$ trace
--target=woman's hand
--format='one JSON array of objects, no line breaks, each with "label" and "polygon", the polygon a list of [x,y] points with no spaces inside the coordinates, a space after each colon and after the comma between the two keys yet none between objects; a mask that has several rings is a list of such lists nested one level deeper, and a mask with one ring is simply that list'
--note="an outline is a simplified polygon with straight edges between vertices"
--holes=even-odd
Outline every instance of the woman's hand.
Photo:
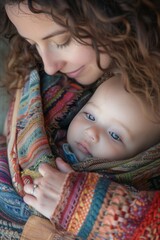
[{"label": "woman's hand", "polygon": [[50,219],[56,207],[60,200],[61,194],[68,175],[71,171],[73,171],[69,165],[65,163],[62,159],[58,158],[56,160],[58,170],[53,168],[47,164],[42,164],[39,168],[39,172],[43,176],[34,180],[34,184],[28,184],[24,186],[24,190],[26,193],[25,197],[24,195],[24,200],[27,204],[31,206],[41,213],[41,214]]}]

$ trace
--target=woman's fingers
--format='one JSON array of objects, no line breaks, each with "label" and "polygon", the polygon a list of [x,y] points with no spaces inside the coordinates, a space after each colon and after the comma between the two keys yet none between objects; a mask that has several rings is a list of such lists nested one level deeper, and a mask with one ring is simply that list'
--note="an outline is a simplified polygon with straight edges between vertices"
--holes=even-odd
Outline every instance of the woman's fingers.
[{"label": "woman's fingers", "polygon": [[36,207],[37,200],[34,196],[27,194],[23,197],[24,202],[31,206],[37,210]]},{"label": "woman's fingers", "polygon": [[69,173],[74,171],[70,166],[70,165],[63,161],[63,159],[59,157],[57,157],[56,160],[57,167],[61,172],[65,173]]},{"label": "woman's fingers", "polygon": [[[29,205],[35,209],[43,215],[49,219],[51,217],[54,210],[55,202],[54,196],[53,194],[51,198],[51,193],[47,189],[45,190],[39,186],[35,184],[27,184],[24,188],[26,194],[23,198],[24,202],[25,202]],[[46,195],[45,193],[46,190]]]},{"label": "woman's fingers", "polygon": [[30,194],[28,195],[36,196],[36,193],[39,187],[39,185],[37,184],[28,184],[24,186],[24,189],[25,193]]},{"label": "woman's fingers", "polygon": [[42,177],[35,179],[33,184],[27,184],[24,186],[24,190],[26,194],[24,197],[24,200],[26,203],[34,208],[46,217],[49,218],[51,217],[61,197],[61,193],[62,193],[65,182],[68,176],[68,174],[61,172],[58,170],[51,167],[51,166],[47,164],[43,164],[39,167],[39,171],[42,176]]},{"label": "woman's fingers", "polygon": [[43,176],[50,174],[51,174],[56,170],[48,164],[46,163],[45,163],[40,165],[38,171],[39,169],[39,173]]},{"label": "woman's fingers", "polygon": [[38,211],[39,211],[39,208],[38,210],[36,206],[37,204],[37,199],[36,197],[38,185],[34,184],[28,184],[24,186],[24,190],[26,194],[23,198],[23,199],[26,203],[34,208]]}]

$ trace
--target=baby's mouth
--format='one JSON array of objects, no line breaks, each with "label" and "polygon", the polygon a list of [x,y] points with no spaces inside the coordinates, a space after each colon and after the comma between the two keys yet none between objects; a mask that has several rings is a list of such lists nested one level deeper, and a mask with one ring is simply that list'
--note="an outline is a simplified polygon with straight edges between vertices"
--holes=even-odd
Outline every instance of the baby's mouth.
[{"label": "baby's mouth", "polygon": [[88,151],[88,146],[84,143],[77,143],[77,148],[84,154],[88,156],[91,156],[91,154],[89,150]]}]

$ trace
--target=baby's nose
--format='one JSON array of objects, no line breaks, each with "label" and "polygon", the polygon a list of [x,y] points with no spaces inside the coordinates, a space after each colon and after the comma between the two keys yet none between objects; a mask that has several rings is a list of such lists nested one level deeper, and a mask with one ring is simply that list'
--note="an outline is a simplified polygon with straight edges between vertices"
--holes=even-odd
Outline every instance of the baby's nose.
[{"label": "baby's nose", "polygon": [[89,127],[91,128],[87,128],[85,131],[85,133],[89,140],[90,141],[94,143],[97,143],[99,140],[99,133],[97,128],[95,127]]}]

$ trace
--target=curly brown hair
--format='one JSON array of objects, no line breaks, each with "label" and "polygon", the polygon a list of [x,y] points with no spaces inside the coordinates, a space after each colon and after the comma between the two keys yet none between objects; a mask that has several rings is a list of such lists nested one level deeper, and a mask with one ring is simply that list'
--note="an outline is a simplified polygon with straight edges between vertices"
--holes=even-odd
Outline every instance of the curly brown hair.
[{"label": "curly brown hair", "polygon": [[[159,78],[160,72],[160,5],[159,0],[93,0],[60,0],[4,0],[1,4],[1,32],[10,38],[10,42],[11,48],[8,65],[8,87],[17,87],[20,82],[22,86],[32,68],[40,69],[43,66],[40,58],[36,50],[31,48],[29,44],[23,39],[18,34],[6,15],[5,8],[5,4],[16,4],[27,3],[29,8],[35,14],[44,13],[51,15],[55,22],[65,27],[70,33],[72,37],[83,44],[87,44],[84,39],[90,38],[97,57],[97,63],[100,69],[102,69],[100,63],[100,52],[105,52],[110,55],[113,61],[110,67],[110,71],[117,69],[122,73],[126,88],[130,92],[137,94],[141,98],[145,98],[152,107],[159,118],[160,116],[159,110],[160,108],[160,80]],[[103,69],[104,72],[109,69]]]}]

